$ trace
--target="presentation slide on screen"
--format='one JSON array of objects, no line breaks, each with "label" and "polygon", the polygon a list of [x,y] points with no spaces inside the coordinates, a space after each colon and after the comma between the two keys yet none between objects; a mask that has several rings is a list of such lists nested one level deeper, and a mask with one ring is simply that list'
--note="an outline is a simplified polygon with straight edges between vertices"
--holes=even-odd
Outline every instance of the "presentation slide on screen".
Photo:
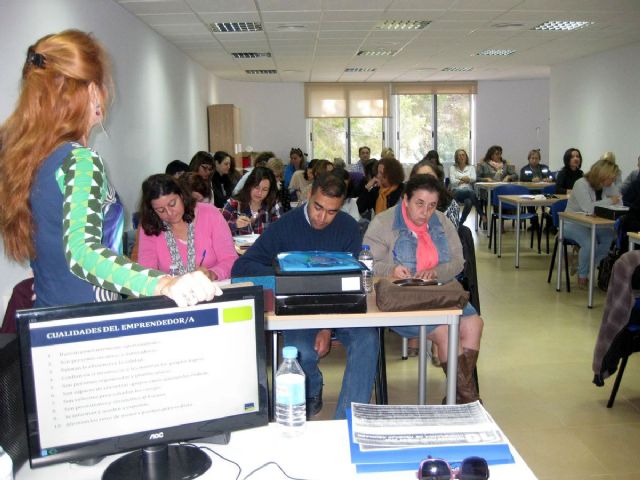
[{"label": "presentation slide on screen", "polygon": [[41,445],[42,449],[145,431],[255,411],[259,408],[258,402],[254,310],[252,300],[239,300],[197,306],[186,309],[174,308],[31,324],[32,354]]}]

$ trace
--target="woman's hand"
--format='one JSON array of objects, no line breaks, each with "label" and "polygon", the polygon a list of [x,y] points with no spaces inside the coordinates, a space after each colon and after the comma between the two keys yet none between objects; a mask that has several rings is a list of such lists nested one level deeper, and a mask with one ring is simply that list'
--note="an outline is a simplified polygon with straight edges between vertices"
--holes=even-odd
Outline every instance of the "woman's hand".
[{"label": "woman's hand", "polygon": [[245,215],[239,215],[236,221],[236,224],[237,228],[242,229],[240,228],[245,228],[251,224],[251,218]]},{"label": "woman's hand", "polygon": [[222,291],[217,284],[212,282],[202,271],[196,271],[177,277],[165,276],[161,278],[156,287],[156,295],[164,295],[174,300],[177,305],[182,308],[196,304],[200,302],[212,300],[216,295],[222,295]]},{"label": "woman's hand", "polygon": [[379,182],[377,178],[378,177],[375,177],[370,180],[369,180],[365,186],[366,190],[369,191],[373,188],[379,186]]},{"label": "woman's hand", "polygon": [[609,196],[609,198],[614,205],[619,203],[620,201],[620,196],[618,195],[611,195],[613,196]]},{"label": "woman's hand", "polygon": [[216,273],[207,269],[207,268],[202,266],[196,269],[206,275],[209,279],[209,280],[214,281],[218,278]]},{"label": "woman's hand", "polygon": [[428,270],[423,270],[416,273],[414,277],[417,278],[424,280],[437,280],[437,273],[435,269],[426,269]]},{"label": "woman's hand", "polygon": [[321,358],[328,354],[331,344],[331,329],[323,329],[318,332],[316,338],[314,348],[317,353],[319,358]]},{"label": "woman's hand", "polygon": [[392,273],[392,277],[400,279],[411,278],[412,276],[411,272],[408,268],[403,265],[397,265],[394,269]]}]

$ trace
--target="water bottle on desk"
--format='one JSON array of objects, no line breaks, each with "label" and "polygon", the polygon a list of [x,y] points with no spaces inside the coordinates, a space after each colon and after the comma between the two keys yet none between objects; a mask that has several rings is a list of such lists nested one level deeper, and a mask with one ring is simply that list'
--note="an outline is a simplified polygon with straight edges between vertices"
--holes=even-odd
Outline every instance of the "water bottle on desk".
[{"label": "water bottle on desk", "polygon": [[0,445],[0,480],[14,480],[13,471],[13,463],[11,458],[8,453],[4,451]]},{"label": "water bottle on desk", "polygon": [[301,434],[304,430],[306,422],[306,406],[305,383],[305,376],[303,371],[297,360],[298,351],[296,347],[290,346],[285,346],[282,351],[283,361],[276,373],[276,383],[275,388],[276,396],[275,405],[275,413],[276,421],[280,427],[281,432],[286,436],[292,437]]},{"label": "water bottle on desk", "polygon": [[371,293],[373,290],[373,257],[369,245],[362,245],[362,249],[359,254],[358,257],[359,262],[366,266],[366,269],[362,270],[362,279],[364,291],[367,293]]}]

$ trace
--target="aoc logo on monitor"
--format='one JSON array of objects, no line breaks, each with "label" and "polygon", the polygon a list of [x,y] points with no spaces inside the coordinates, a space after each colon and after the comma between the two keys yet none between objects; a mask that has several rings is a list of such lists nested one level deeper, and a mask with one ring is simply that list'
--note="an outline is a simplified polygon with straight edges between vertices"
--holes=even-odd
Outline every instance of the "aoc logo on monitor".
[{"label": "aoc logo on monitor", "polygon": [[149,439],[150,440],[154,440],[161,439],[164,437],[164,433],[162,432],[156,432],[158,433],[154,433],[150,434]]}]

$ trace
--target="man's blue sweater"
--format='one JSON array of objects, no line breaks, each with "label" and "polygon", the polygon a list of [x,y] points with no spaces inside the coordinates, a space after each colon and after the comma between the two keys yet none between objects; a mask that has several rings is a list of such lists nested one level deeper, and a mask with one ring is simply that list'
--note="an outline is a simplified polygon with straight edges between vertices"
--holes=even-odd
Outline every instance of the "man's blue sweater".
[{"label": "man's blue sweater", "polygon": [[361,248],[361,238],[358,224],[351,216],[341,211],[337,213],[333,221],[323,229],[315,229],[310,225],[305,216],[306,204],[289,212],[272,224],[263,232],[254,245],[234,263],[231,274],[233,276],[274,275],[273,261],[278,253],[289,251],[307,251],[316,250],[342,252],[351,252],[356,258]]}]

